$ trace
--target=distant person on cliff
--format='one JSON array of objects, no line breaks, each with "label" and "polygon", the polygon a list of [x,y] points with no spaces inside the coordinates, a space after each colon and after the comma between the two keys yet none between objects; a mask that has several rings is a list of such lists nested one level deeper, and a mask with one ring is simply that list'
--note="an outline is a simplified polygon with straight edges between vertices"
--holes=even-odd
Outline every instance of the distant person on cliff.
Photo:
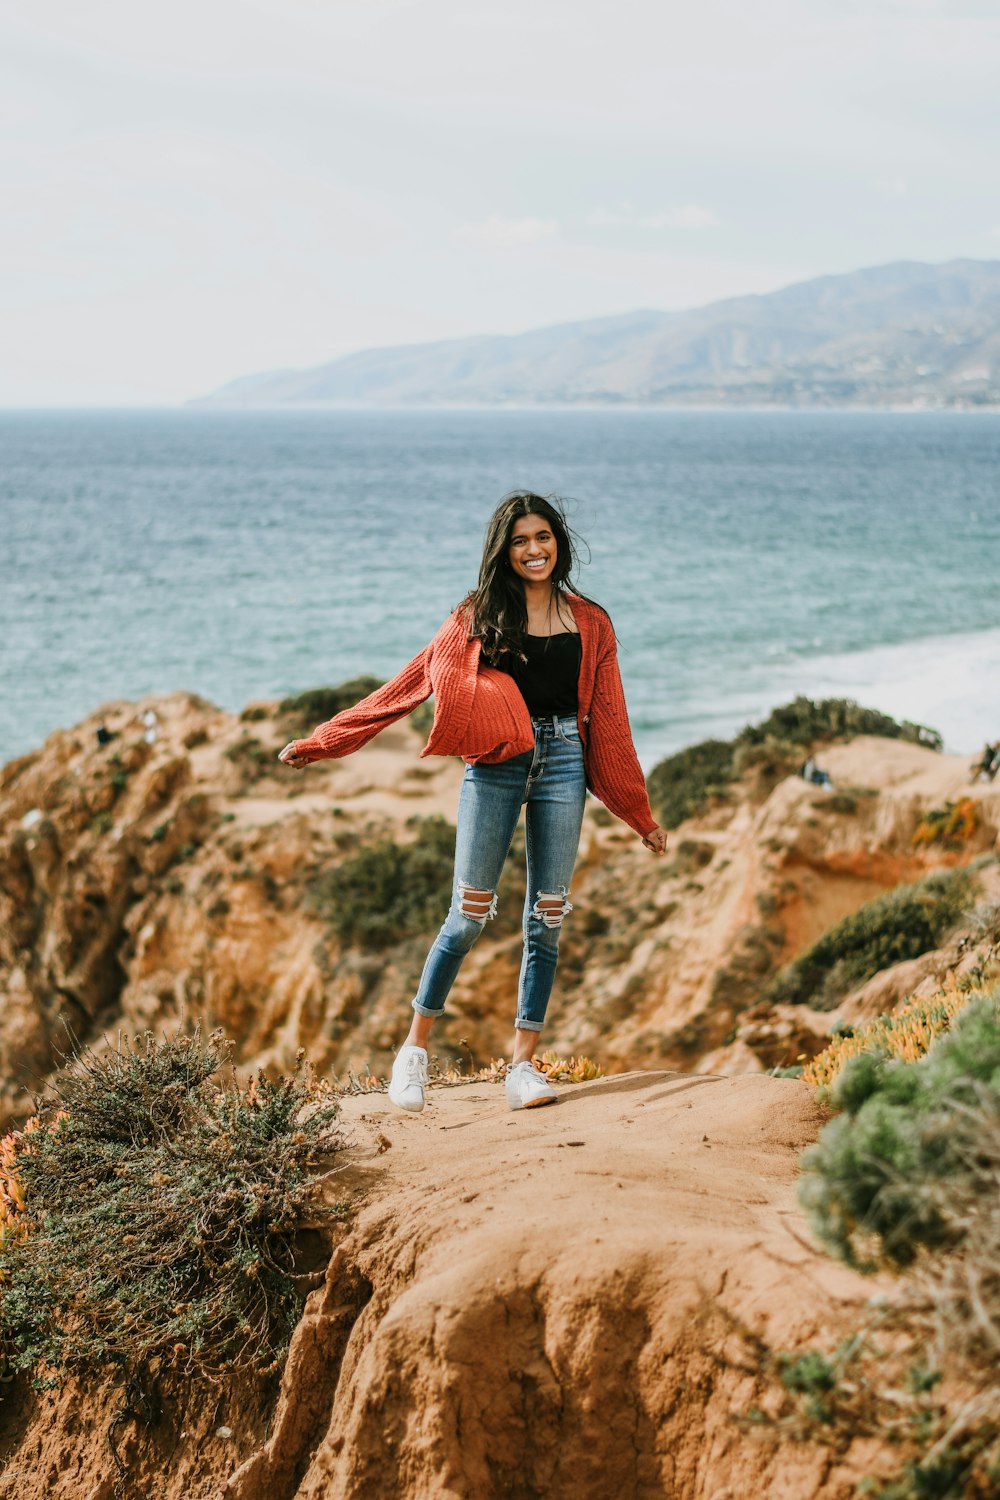
[{"label": "distant person on cliff", "polygon": [[973,782],[982,778],[992,782],[1000,766],[1000,739],[994,743],[986,742],[980,761],[970,768],[970,772]]},{"label": "distant person on cliff", "polygon": [[563,920],[572,909],[568,892],[578,850],[587,787],[638,834],[646,848],[661,855],[667,842],[650,809],[644,777],[634,750],[617,661],[615,632],[607,612],[570,583],[576,560],[571,535],[559,504],[528,492],[513,492],[500,503],[488,525],[478,581],[424,649],[389,683],[280,752],[282,762],[297,769],[322,758],[345,756],[434,694],[434,721],[424,753],[463,757],[467,764],[459,799],[453,891],[449,913],[428,954],[413,1004],[412,1025],[392,1067],[389,1098],[410,1112],[423,1109],[429,1035],[466,955],[498,908],[496,889],[523,805],[526,809],[527,889],[512,1060],[506,1075],[506,1096],[512,1110],[554,1102],[556,1093],[532,1063],[553,983]]},{"label": "distant person on cliff", "polygon": [[808,782],[826,789],[832,789],[832,781],[828,772],[819,768],[814,758],[811,756],[800,766],[799,775]]}]

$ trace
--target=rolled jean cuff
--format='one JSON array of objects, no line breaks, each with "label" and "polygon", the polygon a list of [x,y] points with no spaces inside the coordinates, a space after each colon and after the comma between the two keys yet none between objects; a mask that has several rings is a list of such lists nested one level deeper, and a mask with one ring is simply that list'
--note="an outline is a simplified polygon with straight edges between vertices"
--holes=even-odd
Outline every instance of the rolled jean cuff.
[{"label": "rolled jean cuff", "polygon": [[433,1008],[420,1004],[415,998],[412,1003],[412,1009],[420,1015],[434,1019],[440,1017],[444,1011],[444,1004],[437,1008]]},{"label": "rolled jean cuff", "polygon": [[518,1017],[515,1021],[515,1030],[525,1030],[535,1032],[540,1032],[543,1028],[544,1022],[535,1022],[525,1018]]}]

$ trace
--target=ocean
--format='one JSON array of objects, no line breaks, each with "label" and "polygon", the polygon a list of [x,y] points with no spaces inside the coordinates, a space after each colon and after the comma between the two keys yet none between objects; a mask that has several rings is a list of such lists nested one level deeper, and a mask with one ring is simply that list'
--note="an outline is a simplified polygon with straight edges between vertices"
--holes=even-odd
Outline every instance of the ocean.
[{"label": "ocean", "polygon": [[218,413],[189,411],[0,412],[0,763],[25,752],[107,700],[187,688],[231,709],[366,673],[389,677],[417,652],[476,578],[486,520],[503,493],[519,486],[565,497],[572,526],[587,541],[579,582],[613,617],[637,748],[647,771],[662,756],[707,736],[727,736],[798,693],[843,696],[941,730],[948,749],[971,753],[1000,732],[1000,414],[746,411],[512,410],[495,411]]}]

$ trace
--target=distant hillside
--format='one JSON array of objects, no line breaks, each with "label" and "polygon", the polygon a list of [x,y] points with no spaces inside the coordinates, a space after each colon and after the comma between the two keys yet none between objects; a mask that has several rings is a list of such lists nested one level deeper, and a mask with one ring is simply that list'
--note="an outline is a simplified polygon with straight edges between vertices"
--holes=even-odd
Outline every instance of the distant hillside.
[{"label": "distant hillside", "polygon": [[359,352],[309,370],[272,372],[244,377],[191,404],[211,408],[332,405],[560,404],[739,405],[966,407],[1000,406],[1000,261],[956,260],[943,265],[903,262],[810,280],[767,295],[732,298],[685,312],[644,311],[545,328],[513,336],[482,336]]}]

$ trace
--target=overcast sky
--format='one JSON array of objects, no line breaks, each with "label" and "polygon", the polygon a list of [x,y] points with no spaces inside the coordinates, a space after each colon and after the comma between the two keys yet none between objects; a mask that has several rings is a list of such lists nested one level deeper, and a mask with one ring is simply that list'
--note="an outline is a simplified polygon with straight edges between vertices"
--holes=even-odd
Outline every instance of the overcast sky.
[{"label": "overcast sky", "polygon": [[257,370],[312,365],[366,346],[526,328],[639,308],[678,308],[898,259],[1000,258],[1000,0],[358,0],[0,0],[0,405],[170,404]]}]

